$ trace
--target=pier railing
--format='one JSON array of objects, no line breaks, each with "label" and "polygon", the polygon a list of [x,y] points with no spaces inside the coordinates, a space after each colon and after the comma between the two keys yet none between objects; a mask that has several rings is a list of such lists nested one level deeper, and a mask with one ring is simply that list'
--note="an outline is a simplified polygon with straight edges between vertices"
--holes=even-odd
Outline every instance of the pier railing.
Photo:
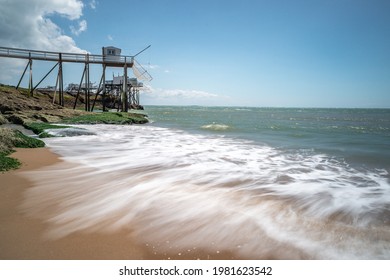
[{"label": "pier railing", "polygon": [[108,66],[119,67],[124,67],[126,64],[128,67],[132,67],[134,62],[134,56],[108,56],[98,55],[86,53],[73,53],[59,52],[43,51],[24,49],[12,48],[0,47],[0,57],[18,58],[25,59],[41,60],[52,61],[56,61],[80,63],[84,63],[107,64]]}]

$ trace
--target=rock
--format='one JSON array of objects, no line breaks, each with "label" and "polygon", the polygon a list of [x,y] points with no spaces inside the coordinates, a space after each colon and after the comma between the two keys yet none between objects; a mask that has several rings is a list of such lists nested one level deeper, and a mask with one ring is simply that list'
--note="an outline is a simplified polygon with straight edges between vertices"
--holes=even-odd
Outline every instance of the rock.
[{"label": "rock", "polygon": [[[52,103],[53,98],[49,94],[36,92],[33,97],[28,97],[25,89],[17,90],[13,87],[9,86],[0,85],[0,111],[5,119],[14,124],[20,124],[38,122],[60,123],[65,119],[69,119],[84,115],[90,115],[94,113],[65,108],[61,106]],[[65,99],[65,103],[69,108],[73,108],[75,97],[71,95],[67,95]],[[123,120],[123,124],[140,123],[144,123],[148,121],[146,120],[137,121],[137,117],[131,117],[130,120]],[[142,106],[137,106],[137,109],[142,109]],[[117,124],[122,120],[112,122]],[[98,121],[101,123],[104,121]]]},{"label": "rock", "polygon": [[0,115],[0,125],[7,124],[8,122],[8,121],[1,113]]},{"label": "rock", "polygon": [[9,115],[6,116],[6,117],[9,122],[16,124],[20,124],[20,125],[24,124],[24,122],[29,118],[25,116],[20,114],[14,114],[16,113]]}]

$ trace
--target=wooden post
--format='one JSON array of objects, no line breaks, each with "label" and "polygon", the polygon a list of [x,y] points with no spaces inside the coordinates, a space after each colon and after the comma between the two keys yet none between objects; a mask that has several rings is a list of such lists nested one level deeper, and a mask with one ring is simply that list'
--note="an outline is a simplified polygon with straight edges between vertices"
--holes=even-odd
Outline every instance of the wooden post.
[{"label": "wooden post", "polygon": [[73,109],[76,109],[77,102],[81,89],[82,84],[86,71],[87,64],[85,64],[85,65],[81,79],[78,90],[75,100]]},{"label": "wooden post", "polygon": [[85,111],[90,111],[90,96],[89,85],[90,81],[89,64],[89,54],[86,54],[86,66],[85,83],[86,87],[85,92]]},{"label": "wooden post", "polygon": [[103,73],[102,78],[103,76],[103,81],[102,88],[103,86],[102,101],[102,107],[103,113],[106,109],[105,107],[106,91],[105,76],[106,68],[106,64],[103,64]]},{"label": "wooden post", "polygon": [[95,105],[96,101],[99,94],[103,89],[101,86],[102,86],[102,82],[104,77],[104,73],[103,72],[99,83],[99,85],[97,91],[95,95],[94,101],[93,101],[91,109],[93,112]]},{"label": "wooden post", "polygon": [[136,104],[135,95],[135,87],[131,86],[131,105],[135,105]]},{"label": "wooden post", "polygon": [[32,68],[32,62],[33,62],[31,58],[31,53],[28,55],[30,56],[29,60],[30,70],[29,85],[29,90],[28,97],[34,96],[33,95],[33,80],[32,73],[33,75]]},{"label": "wooden post", "polygon": [[34,91],[44,80],[54,69],[59,63],[58,61],[50,70],[47,74],[46,72],[46,75],[37,83],[33,89]]},{"label": "wooden post", "polygon": [[139,106],[140,105],[139,100],[139,89],[137,86],[136,91],[136,105]]},{"label": "wooden post", "polygon": [[28,68],[30,64],[30,60],[29,60],[25,68],[19,81],[16,87],[16,89],[18,89],[22,80],[24,76],[26,71],[27,71],[27,67]]},{"label": "wooden post", "polygon": [[59,90],[59,104],[62,106],[64,106],[64,101],[63,84],[63,78],[62,59],[62,55],[63,54],[59,53],[59,68],[58,72]]},{"label": "wooden post", "polygon": [[57,77],[55,86],[55,90],[53,96],[53,104],[55,104],[57,91],[57,87],[59,82],[59,74],[57,74]]},{"label": "wooden post", "polygon": [[128,89],[127,82],[128,84],[127,75],[127,65],[126,58],[125,56],[124,74],[123,84],[122,101],[122,112],[128,112]]}]

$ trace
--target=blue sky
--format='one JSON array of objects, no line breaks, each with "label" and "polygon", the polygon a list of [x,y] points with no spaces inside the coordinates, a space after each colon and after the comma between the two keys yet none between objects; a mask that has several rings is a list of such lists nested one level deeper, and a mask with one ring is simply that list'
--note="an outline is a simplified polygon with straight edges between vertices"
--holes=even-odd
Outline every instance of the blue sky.
[{"label": "blue sky", "polygon": [[[100,55],[102,46],[112,45],[121,48],[124,55],[133,55],[151,43],[152,47],[136,58],[155,79],[146,84],[146,89],[141,98],[142,104],[269,106],[292,107],[390,107],[390,1],[370,0],[285,1],[279,0],[139,0],[119,1],[97,0],[93,1],[59,0],[61,4],[48,4],[39,10],[40,15],[44,20],[38,23],[36,30],[55,28],[49,42],[67,39],[68,48],[83,50]],[[35,49],[49,46],[32,40],[9,38],[5,35],[0,38],[0,45]],[[79,82],[83,66],[65,66],[65,82]],[[37,63],[36,80],[52,66]],[[10,77],[4,74],[0,76],[0,83],[15,83],[19,77]],[[14,70],[15,74],[22,71],[25,63],[19,63]],[[109,69],[107,75],[122,73],[122,69]],[[16,1],[11,3],[38,3],[46,0]],[[96,68],[94,82],[99,80],[100,68]],[[65,48],[66,44],[52,44],[60,48]],[[0,29],[5,29],[4,22],[0,21]],[[46,82],[52,84],[53,77]],[[50,10],[47,5],[53,5]]]}]

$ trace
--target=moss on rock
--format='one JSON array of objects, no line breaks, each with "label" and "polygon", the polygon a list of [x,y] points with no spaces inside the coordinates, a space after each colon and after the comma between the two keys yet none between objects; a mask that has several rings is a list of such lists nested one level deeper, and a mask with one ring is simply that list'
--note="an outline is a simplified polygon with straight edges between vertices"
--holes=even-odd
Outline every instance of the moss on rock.
[{"label": "moss on rock", "polygon": [[8,157],[14,150],[14,148],[31,148],[44,147],[45,143],[41,140],[29,137],[17,130],[9,128],[4,128],[0,127],[0,171],[4,171],[20,167],[18,166],[21,164],[15,159]]}]

